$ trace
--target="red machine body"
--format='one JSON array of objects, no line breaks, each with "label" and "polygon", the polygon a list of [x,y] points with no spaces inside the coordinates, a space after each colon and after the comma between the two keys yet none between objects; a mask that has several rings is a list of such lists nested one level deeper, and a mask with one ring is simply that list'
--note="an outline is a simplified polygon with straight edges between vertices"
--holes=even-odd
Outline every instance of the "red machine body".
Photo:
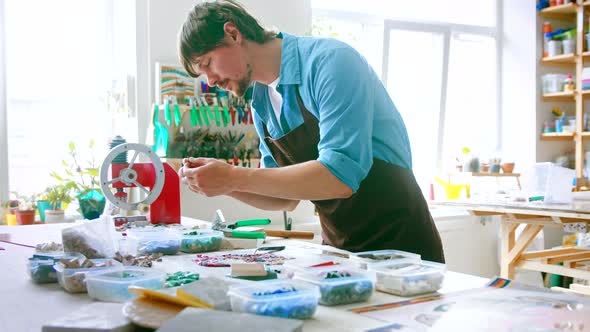
[{"label": "red machine body", "polygon": [[[163,162],[164,174],[164,184],[161,192],[155,201],[150,204],[150,208],[149,221],[153,224],[165,223],[166,224],[180,224],[181,220],[180,207],[180,184],[178,173],[168,164]],[[152,163],[136,163],[131,167],[137,174],[137,182],[143,186],[152,189],[155,183],[156,177],[155,170]],[[120,169],[128,168],[129,164],[117,164],[113,163],[111,168],[113,179],[119,177]],[[135,185],[127,186],[123,182],[119,181],[112,184],[113,188],[137,187]]]}]

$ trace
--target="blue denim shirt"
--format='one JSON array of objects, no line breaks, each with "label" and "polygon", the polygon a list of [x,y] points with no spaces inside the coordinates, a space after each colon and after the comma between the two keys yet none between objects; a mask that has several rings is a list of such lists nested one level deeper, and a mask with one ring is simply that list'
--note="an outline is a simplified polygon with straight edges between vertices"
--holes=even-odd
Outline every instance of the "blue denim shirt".
[{"label": "blue denim shirt", "polygon": [[304,122],[294,92],[293,85],[299,85],[299,90],[304,106],[319,119],[320,141],[318,147],[319,155],[318,160],[346,185],[356,192],[361,182],[367,175],[375,158],[406,168],[411,169],[411,153],[408,135],[402,119],[381,81],[367,61],[354,49],[348,45],[335,39],[304,37],[298,37],[284,33],[280,33],[283,40],[280,74],[277,89],[283,98],[281,119],[277,119],[268,96],[268,86],[258,82],[254,84],[252,104],[254,123],[258,134],[261,138],[260,146],[262,167],[278,167],[264,141],[263,123],[265,123],[272,138],[278,138]]}]

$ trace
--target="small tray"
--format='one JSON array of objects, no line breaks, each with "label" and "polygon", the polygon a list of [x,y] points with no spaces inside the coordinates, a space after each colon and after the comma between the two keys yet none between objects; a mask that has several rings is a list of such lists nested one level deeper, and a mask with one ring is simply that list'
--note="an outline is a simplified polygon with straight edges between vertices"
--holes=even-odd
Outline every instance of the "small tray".
[{"label": "small tray", "polygon": [[377,282],[376,286],[377,290],[384,292],[402,296],[410,296],[435,292],[441,288],[446,270],[446,266],[443,264],[425,261],[418,263],[405,261],[407,262],[388,263],[373,265],[369,265],[369,271],[374,271],[376,274]]},{"label": "small tray", "polygon": [[323,305],[333,305],[346,304],[358,302],[363,302],[369,299],[374,291],[374,279],[365,271],[360,270],[350,265],[334,265],[331,266],[307,268],[301,271],[295,273],[294,280],[300,280],[315,285],[319,287],[321,296],[319,302]]},{"label": "small tray", "polygon": [[307,268],[317,267],[325,265],[337,266],[341,264],[350,264],[349,260],[345,258],[337,257],[330,255],[320,254],[315,255],[311,255],[302,257],[297,257],[296,259],[290,260],[285,261],[282,267],[281,272],[286,278],[293,278],[295,274],[299,271],[303,271]]},{"label": "small tray", "polygon": [[33,282],[41,284],[44,283],[54,283],[58,282],[56,270],[54,268],[54,264],[60,259],[70,259],[77,258],[84,259],[83,254],[75,253],[54,252],[52,253],[35,254],[27,261],[27,270]]},{"label": "small tray", "polygon": [[300,319],[307,319],[313,316],[317,308],[318,300],[320,296],[318,287],[298,281],[290,280],[257,281],[254,285],[231,287],[228,293],[230,297],[232,311],[248,313],[269,316]]},{"label": "small tray", "polygon": [[141,228],[131,229],[127,231],[129,237],[133,239],[137,240],[137,252],[141,255],[160,253],[164,255],[174,255],[179,252],[181,242],[180,237],[176,232],[168,231],[161,227],[157,228],[147,227],[145,228]]},{"label": "small tray", "polygon": [[360,268],[367,269],[368,265],[374,264],[378,264],[386,262],[390,262],[402,259],[407,260],[412,260],[418,263],[421,259],[421,256],[417,254],[396,250],[378,250],[376,251],[371,251],[354,253],[350,255],[349,259],[356,265]]},{"label": "small tray", "polygon": [[66,268],[62,262],[58,262],[53,266],[57,274],[57,279],[62,288],[68,292],[73,293],[83,293],[87,292],[85,280],[87,272],[101,271],[121,267],[121,263],[112,259],[89,259],[96,265],[95,267],[81,268]]},{"label": "small tray", "polygon": [[122,267],[96,272],[88,272],[86,276],[86,285],[89,296],[100,301],[113,302],[124,302],[132,299],[136,296],[128,291],[128,286],[137,286],[152,289],[161,289],[166,278],[166,273],[151,268],[131,267]]},{"label": "small tray", "polygon": [[181,233],[180,251],[187,253],[197,253],[215,251],[219,250],[221,246],[223,236],[223,232],[212,230],[194,230],[190,231]]}]

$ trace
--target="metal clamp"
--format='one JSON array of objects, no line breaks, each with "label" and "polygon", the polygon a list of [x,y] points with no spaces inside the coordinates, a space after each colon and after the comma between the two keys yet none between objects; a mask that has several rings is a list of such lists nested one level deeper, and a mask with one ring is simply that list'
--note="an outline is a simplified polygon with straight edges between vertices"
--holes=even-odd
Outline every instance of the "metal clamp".
[{"label": "metal clamp", "polygon": [[292,230],[292,218],[290,217],[288,217],[287,211],[283,211],[284,224],[285,230],[289,230],[288,231]]}]

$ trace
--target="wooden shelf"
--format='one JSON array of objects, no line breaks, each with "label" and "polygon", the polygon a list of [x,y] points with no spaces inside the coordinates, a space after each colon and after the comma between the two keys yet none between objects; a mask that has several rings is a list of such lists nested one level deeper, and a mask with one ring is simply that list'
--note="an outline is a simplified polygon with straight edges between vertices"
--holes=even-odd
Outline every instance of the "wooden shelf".
[{"label": "wooden shelf", "polygon": [[581,135],[584,139],[589,138],[590,138],[590,132],[582,132]]},{"label": "wooden shelf", "polygon": [[572,92],[559,92],[555,93],[543,94],[543,98],[549,100],[569,100],[573,101],[574,99],[575,94]]},{"label": "wooden shelf", "polygon": [[541,135],[541,139],[544,140],[562,141],[567,140],[573,140],[574,136],[574,132],[561,132],[557,133],[542,133]]},{"label": "wooden shelf", "polygon": [[[572,64],[572,65],[576,63],[576,55],[572,53],[568,54],[566,54],[550,57],[546,57],[542,58],[543,65],[544,64],[557,64],[561,65],[566,64]],[[590,56],[590,52],[588,52],[589,57]]]},{"label": "wooden shelf", "polygon": [[[573,3],[569,3],[571,4],[548,7],[541,10],[540,13],[541,16],[547,18],[551,18],[564,19],[575,18],[577,10],[577,5]],[[586,6],[586,1],[583,5]]]}]

